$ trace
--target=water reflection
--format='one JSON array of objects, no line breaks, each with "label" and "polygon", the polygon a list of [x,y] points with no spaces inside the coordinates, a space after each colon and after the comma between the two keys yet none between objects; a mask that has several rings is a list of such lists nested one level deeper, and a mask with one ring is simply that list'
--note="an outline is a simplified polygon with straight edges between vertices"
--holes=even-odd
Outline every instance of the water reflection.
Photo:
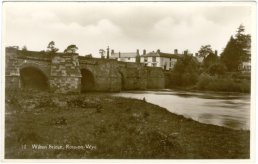
[{"label": "water reflection", "polygon": [[250,116],[250,95],[245,94],[233,93],[208,93],[190,92],[174,91],[171,90],[167,91],[134,91],[132,92],[116,93],[112,95],[116,96],[129,97],[134,98],[141,99],[145,98],[147,102],[155,104],[165,108],[171,112],[182,115],[203,123],[212,124],[216,125],[223,126],[235,129],[249,129],[250,123],[249,124]]}]

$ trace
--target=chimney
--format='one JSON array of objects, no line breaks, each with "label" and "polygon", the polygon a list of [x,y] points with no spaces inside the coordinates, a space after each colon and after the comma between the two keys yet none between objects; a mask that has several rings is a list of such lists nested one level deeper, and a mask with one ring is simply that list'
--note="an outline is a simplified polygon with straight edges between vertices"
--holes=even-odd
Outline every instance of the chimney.
[{"label": "chimney", "polygon": [[160,53],[160,49],[159,50],[158,48],[157,53]]},{"label": "chimney", "polygon": [[144,48],[143,53],[143,55],[146,55],[146,50]]},{"label": "chimney", "polygon": [[112,48],[111,53],[111,55],[114,54],[114,50]]},{"label": "chimney", "polygon": [[109,59],[109,45],[107,48],[107,59]]},{"label": "chimney", "polygon": [[119,59],[121,57],[120,50],[119,52]]},{"label": "chimney", "polygon": [[217,57],[218,53],[217,50],[215,50],[215,54]]},{"label": "chimney", "polygon": [[136,62],[136,63],[140,63],[140,58],[139,49],[137,49]]},{"label": "chimney", "polygon": [[174,54],[178,54],[178,50],[176,49],[174,49]]}]

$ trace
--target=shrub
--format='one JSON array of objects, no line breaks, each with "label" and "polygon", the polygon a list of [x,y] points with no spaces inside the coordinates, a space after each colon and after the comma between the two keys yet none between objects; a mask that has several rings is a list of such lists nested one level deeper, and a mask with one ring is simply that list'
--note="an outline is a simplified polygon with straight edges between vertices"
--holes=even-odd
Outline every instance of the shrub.
[{"label": "shrub", "polygon": [[225,77],[211,76],[207,74],[202,74],[199,78],[197,84],[196,83],[196,88],[202,90],[220,91],[227,92],[250,92],[250,81],[246,80],[239,80],[241,79],[235,80],[231,78],[227,77]]},{"label": "shrub", "polygon": [[208,69],[208,73],[211,75],[216,75],[220,76],[225,74],[226,70],[226,66],[225,65],[220,63],[218,63],[211,65]]},{"label": "shrub", "polygon": [[190,86],[195,85],[196,81],[197,83],[199,69],[199,65],[193,56],[188,55],[184,55],[177,61],[170,75],[170,85],[171,87],[178,86]]}]

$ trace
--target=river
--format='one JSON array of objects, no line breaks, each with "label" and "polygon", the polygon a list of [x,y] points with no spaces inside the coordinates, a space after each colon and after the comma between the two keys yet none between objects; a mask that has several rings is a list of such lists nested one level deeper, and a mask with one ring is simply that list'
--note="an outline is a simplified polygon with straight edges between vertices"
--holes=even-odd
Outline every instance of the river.
[{"label": "river", "polygon": [[176,114],[182,115],[188,118],[191,118],[202,123],[211,124],[222,126],[234,129],[250,130],[250,95],[246,94],[234,93],[225,93],[203,92],[193,92],[183,91],[165,90],[160,91],[137,91],[123,92],[111,94],[114,96],[127,97],[141,99],[145,98],[147,102],[158,105],[165,108],[169,111]]}]

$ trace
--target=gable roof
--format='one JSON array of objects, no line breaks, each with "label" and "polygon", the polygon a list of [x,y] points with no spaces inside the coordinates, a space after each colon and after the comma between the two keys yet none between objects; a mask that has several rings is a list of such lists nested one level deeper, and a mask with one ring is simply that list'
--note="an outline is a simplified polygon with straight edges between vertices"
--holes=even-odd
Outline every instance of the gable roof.
[{"label": "gable roof", "polygon": [[180,55],[182,54],[173,54],[160,52],[156,52],[152,51],[153,52],[150,52],[144,55],[141,56],[144,57],[157,57],[172,58],[180,58]]},{"label": "gable roof", "polygon": [[114,53],[110,55],[111,58],[134,58],[138,55],[137,54],[136,52],[120,52],[120,57],[119,57],[119,53]]}]

